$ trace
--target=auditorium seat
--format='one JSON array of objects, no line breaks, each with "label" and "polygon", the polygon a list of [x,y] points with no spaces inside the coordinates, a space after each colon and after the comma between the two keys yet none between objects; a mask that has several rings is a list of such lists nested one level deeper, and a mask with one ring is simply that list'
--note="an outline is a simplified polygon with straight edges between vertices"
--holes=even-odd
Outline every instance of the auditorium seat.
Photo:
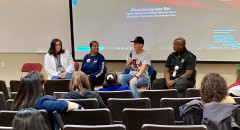
[{"label": "auditorium seat", "polygon": [[111,119],[109,110],[106,108],[102,109],[93,109],[75,110],[71,111],[64,113],[63,113],[60,115],[62,120],[65,125],[69,124],[74,125],[107,125],[111,124]]},{"label": "auditorium seat", "polygon": [[97,125],[93,126],[85,125],[65,125],[63,129],[64,130],[126,130],[126,127],[122,124],[113,124],[109,125]]},{"label": "auditorium seat", "polygon": [[10,127],[0,126],[0,130],[12,130],[12,127]]},{"label": "auditorium seat", "polygon": [[65,94],[69,93],[67,92],[53,92],[53,96],[57,99],[63,99]]},{"label": "auditorium seat", "polygon": [[10,98],[8,92],[6,84],[4,80],[0,80],[0,92],[4,92],[3,93],[6,101],[7,100]]},{"label": "auditorium seat", "polygon": [[69,92],[69,86],[70,80],[62,79],[60,80],[47,80],[45,84],[44,85],[44,89],[46,94],[49,95],[53,95],[54,92]]},{"label": "auditorium seat", "polygon": [[149,124],[145,124],[143,125],[141,130],[207,130],[207,127],[204,125],[163,125]]},{"label": "auditorium seat", "polygon": [[[0,110],[6,110],[6,102],[3,92],[0,92]],[[1,126],[1,125],[0,124],[0,126]]]},{"label": "auditorium seat", "polygon": [[19,87],[20,83],[20,80],[10,80],[10,91],[13,92],[18,92],[18,90],[20,86]]},{"label": "auditorium seat", "polygon": [[130,90],[125,90],[127,91],[98,91],[105,105],[108,106],[108,99],[111,98],[132,98],[132,94]]},{"label": "auditorium seat", "polygon": [[6,102],[6,110],[12,110],[12,106],[14,99],[8,99]]},{"label": "auditorium seat", "polygon": [[83,109],[95,109],[99,108],[98,100],[95,98],[91,98],[87,99],[63,99],[69,101],[74,102],[81,105],[83,107],[85,108]]},{"label": "auditorium seat", "polygon": [[196,88],[188,88],[186,92],[186,96],[187,98],[194,97],[200,97],[200,90]]},{"label": "auditorium seat", "polygon": [[123,123],[126,127],[127,130],[140,130],[143,124],[153,124],[170,125],[174,125],[174,120],[175,122],[174,115],[174,110],[171,108],[155,108],[143,109],[129,108],[125,108],[123,111]]},{"label": "auditorium seat", "polygon": [[162,90],[148,90],[142,91],[141,96],[142,98],[146,97],[144,98],[149,98],[151,103],[151,108],[160,108],[160,102],[161,98],[177,98],[177,93],[178,93],[176,89],[164,89]]},{"label": "auditorium seat", "polygon": [[121,123],[122,121],[122,113],[124,108],[150,108],[151,106],[151,104],[149,98],[110,98],[108,101],[108,107],[110,111],[113,122],[114,123]]},{"label": "auditorium seat", "polygon": [[180,116],[179,107],[195,99],[197,100],[201,99],[197,97],[194,98],[162,98],[160,102],[160,107],[163,108],[168,107],[172,107],[174,109],[175,121],[176,124],[182,124],[183,122],[181,117],[180,119]]}]

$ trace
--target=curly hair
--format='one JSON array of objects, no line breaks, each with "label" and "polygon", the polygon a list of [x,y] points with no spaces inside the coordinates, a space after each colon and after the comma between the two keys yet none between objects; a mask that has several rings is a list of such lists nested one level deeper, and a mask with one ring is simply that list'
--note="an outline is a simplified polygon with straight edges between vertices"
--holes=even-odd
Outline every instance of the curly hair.
[{"label": "curly hair", "polygon": [[214,73],[208,73],[203,79],[201,83],[200,93],[201,95],[202,100],[207,103],[212,102],[220,102],[226,97],[228,92],[227,88],[227,84],[224,78],[219,75],[220,74]]}]

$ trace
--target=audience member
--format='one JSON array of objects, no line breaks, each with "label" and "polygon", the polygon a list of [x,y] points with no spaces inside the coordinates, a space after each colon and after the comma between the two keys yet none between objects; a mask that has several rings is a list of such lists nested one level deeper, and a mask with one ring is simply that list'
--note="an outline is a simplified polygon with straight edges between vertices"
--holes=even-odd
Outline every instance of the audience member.
[{"label": "audience member", "polygon": [[101,97],[98,92],[93,91],[89,91],[90,85],[89,80],[86,74],[80,71],[78,71],[74,73],[71,79],[69,87],[70,91],[70,92],[65,95],[64,96],[65,99],[81,99],[92,98],[96,98],[98,101],[100,109],[101,108],[106,108],[106,107]]},{"label": "audience member", "polygon": [[89,78],[91,89],[93,92],[94,90],[94,86],[101,84],[103,84],[104,80],[105,70],[105,59],[103,55],[99,53],[99,43],[96,41],[91,41],[90,44],[90,48],[91,50],[89,54],[85,55],[83,60],[82,62],[81,71],[85,73]]},{"label": "audience member", "polygon": [[40,112],[39,112],[36,110],[32,108],[25,108],[27,109],[22,109],[19,111],[18,112],[15,116],[13,120],[12,127],[13,127],[12,130],[49,130],[49,129],[46,124],[44,119]]},{"label": "audience member", "polygon": [[226,82],[223,77],[216,73],[208,73],[203,79],[201,83],[200,93],[201,95],[201,100],[203,101],[195,100],[194,100],[180,107],[180,111],[181,115],[183,118],[184,124],[189,125],[198,125],[202,124],[207,126],[208,130],[228,130],[236,128],[238,129],[240,128],[236,123],[233,117],[239,105],[236,105],[234,99],[228,95]]},{"label": "audience member", "polygon": [[118,82],[118,77],[116,73],[112,71],[109,71],[105,76],[105,83],[103,84],[103,88],[101,88],[97,91],[119,91],[126,90],[130,90],[128,86],[127,85],[123,85],[119,83]]},{"label": "audience member", "polygon": [[74,62],[72,57],[68,51],[62,49],[62,42],[58,39],[53,39],[51,42],[51,44],[48,52],[45,56],[44,62],[45,66],[45,69],[48,75],[48,79],[70,79],[72,75],[73,72],[75,71],[74,66]]},{"label": "audience member", "polygon": [[144,40],[142,37],[138,36],[132,41],[134,44],[133,43],[134,50],[129,51],[127,58],[126,69],[130,69],[130,70],[129,74],[123,74],[119,76],[119,82],[123,85],[129,85],[132,92],[134,98],[137,98],[138,96],[138,92],[137,88],[142,85],[144,84],[148,84],[149,80],[148,72],[148,68],[151,64],[151,55],[147,51],[143,49],[144,44]]},{"label": "audience member", "polygon": [[[40,72],[36,71],[32,71],[34,72],[31,72],[27,75],[21,79],[20,84],[19,90],[14,100],[12,110],[18,111],[19,110],[26,108],[34,108],[38,110],[42,109],[46,109],[49,114],[51,115],[53,111],[58,111],[56,112],[61,113],[75,109],[82,109],[82,106],[78,104],[64,100],[57,100],[52,96],[45,96],[45,94],[43,88],[43,83],[40,81],[43,81],[44,77],[43,76]],[[53,120],[51,118],[52,122],[52,125],[53,129],[55,128]]]},{"label": "audience member", "polygon": [[186,93],[187,88],[189,88],[194,87],[195,83],[195,79],[194,74],[196,62],[196,56],[187,50],[185,46],[187,44],[186,43],[185,39],[180,37],[175,39],[173,44],[173,48],[175,52],[171,53],[168,57],[165,65],[164,74],[164,78],[154,80],[152,85],[152,89],[172,89],[174,88],[178,90],[178,97],[186,97],[185,93]]},{"label": "audience member", "polygon": [[236,82],[232,84],[228,87],[228,93],[231,95],[229,96],[237,97],[235,96],[240,96],[240,66],[239,64],[235,72],[236,78]]}]

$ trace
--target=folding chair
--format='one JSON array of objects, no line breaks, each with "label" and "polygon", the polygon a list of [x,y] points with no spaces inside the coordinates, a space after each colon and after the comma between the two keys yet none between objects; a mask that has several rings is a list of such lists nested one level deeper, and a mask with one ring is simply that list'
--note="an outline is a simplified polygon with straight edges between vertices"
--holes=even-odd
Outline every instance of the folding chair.
[{"label": "folding chair", "polygon": [[0,92],[4,92],[3,93],[6,101],[7,100],[10,98],[8,92],[6,84],[4,80],[0,80]]},{"label": "folding chair", "polygon": [[151,108],[160,108],[160,102],[161,98],[177,98],[177,93],[178,93],[176,89],[164,89],[162,90],[145,90],[141,92],[141,97],[144,98],[149,98],[151,103]]},{"label": "folding chair", "polygon": [[78,62],[74,62],[74,67],[75,71],[78,71],[79,69],[79,63]]},{"label": "folding chair", "polygon": [[153,124],[170,125],[174,125],[174,110],[171,108],[155,108],[143,109],[129,108],[125,108],[123,111],[123,124],[126,126],[127,130],[140,130],[143,124]]},{"label": "folding chair", "polygon": [[70,80],[63,79],[61,80],[47,80],[45,84],[44,85],[44,89],[46,94],[49,95],[53,95],[54,92],[69,92],[69,86]]},{"label": "folding chair", "polygon": [[98,91],[98,92],[102,98],[103,101],[106,106],[108,106],[108,99],[111,98],[132,98],[132,94],[130,90],[125,90],[127,91]]},{"label": "folding chair", "polygon": [[145,124],[143,125],[141,130],[207,130],[207,127],[204,125],[163,125],[149,124]]},{"label": "folding chair", "polygon": [[41,72],[42,66],[42,64],[40,63],[25,63],[22,67],[21,71],[20,80],[22,77],[22,73],[25,72],[37,71]]},{"label": "folding chair", "polygon": [[149,108],[151,107],[149,98],[121,98],[123,99],[119,98],[110,98],[108,101],[108,107],[110,111],[113,122],[114,123],[121,123],[122,121],[122,112],[124,108]]},{"label": "folding chair", "polygon": [[113,124],[109,125],[97,125],[93,126],[87,125],[65,125],[63,129],[64,130],[126,130],[126,127],[122,124]]}]

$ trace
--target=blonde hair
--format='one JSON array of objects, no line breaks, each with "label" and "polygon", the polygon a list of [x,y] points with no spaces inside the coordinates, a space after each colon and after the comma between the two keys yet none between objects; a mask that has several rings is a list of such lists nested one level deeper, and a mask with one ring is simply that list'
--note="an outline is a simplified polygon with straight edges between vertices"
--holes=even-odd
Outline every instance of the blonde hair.
[{"label": "blonde hair", "polygon": [[79,92],[82,96],[83,94],[82,90],[84,89],[84,88],[88,90],[90,87],[90,83],[88,77],[85,73],[81,71],[78,71],[74,73],[71,79],[69,87],[70,91],[74,91]]}]

